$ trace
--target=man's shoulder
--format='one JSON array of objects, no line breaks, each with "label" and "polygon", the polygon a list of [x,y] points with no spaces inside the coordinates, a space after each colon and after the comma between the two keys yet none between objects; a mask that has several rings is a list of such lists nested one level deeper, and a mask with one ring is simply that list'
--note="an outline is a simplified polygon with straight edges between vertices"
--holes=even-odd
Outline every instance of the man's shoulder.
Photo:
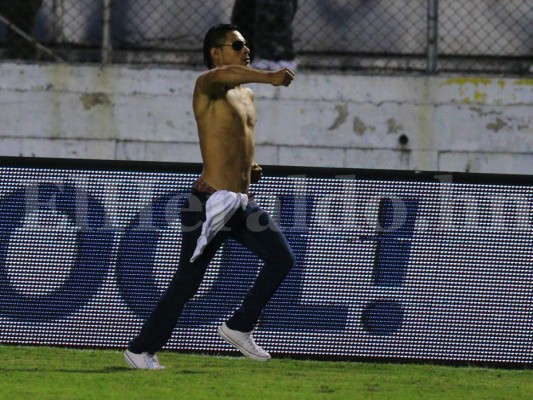
[{"label": "man's shoulder", "polygon": [[219,67],[213,67],[213,68],[205,70],[198,74],[197,78],[196,79],[197,82],[202,80],[209,79],[214,76],[216,76],[218,72],[223,68]]},{"label": "man's shoulder", "polygon": [[208,71],[204,71],[197,76],[195,82],[195,88],[199,88],[202,84],[210,70],[206,70]]},{"label": "man's shoulder", "polygon": [[216,68],[215,68],[204,71],[197,76],[195,83],[195,89],[194,87],[195,94],[201,94],[206,96],[211,97],[213,93],[218,92],[222,86],[215,81],[212,76],[216,73]]}]

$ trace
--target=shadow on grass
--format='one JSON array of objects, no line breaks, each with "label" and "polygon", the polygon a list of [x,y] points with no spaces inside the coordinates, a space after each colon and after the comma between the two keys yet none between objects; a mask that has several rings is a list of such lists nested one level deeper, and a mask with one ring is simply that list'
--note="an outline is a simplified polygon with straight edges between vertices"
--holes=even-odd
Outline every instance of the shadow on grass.
[{"label": "shadow on grass", "polygon": [[[146,370],[137,370],[124,366],[112,366],[99,369],[71,369],[59,368],[55,369],[29,368],[10,368],[0,367],[0,375],[7,373],[62,373],[85,374],[106,374],[115,373],[134,372],[141,373]],[[151,373],[161,373],[165,371],[171,371],[175,374],[206,374],[206,371],[182,370],[178,369],[168,368],[166,370],[152,371],[148,371]]]}]

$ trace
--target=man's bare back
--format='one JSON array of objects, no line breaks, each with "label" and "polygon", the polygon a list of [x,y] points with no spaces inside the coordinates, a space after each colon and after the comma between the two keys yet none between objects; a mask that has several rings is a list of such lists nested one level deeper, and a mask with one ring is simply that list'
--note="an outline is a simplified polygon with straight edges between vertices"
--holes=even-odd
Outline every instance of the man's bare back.
[{"label": "man's bare back", "polygon": [[[260,169],[254,162],[255,145],[254,140],[254,131],[256,119],[253,94],[252,90],[241,85],[248,83],[267,83],[277,86],[281,85],[288,86],[294,77],[294,73],[287,69],[271,72],[249,69],[249,49],[245,46],[238,52],[230,48],[221,47],[211,49],[215,67],[201,74],[196,81],[193,98],[193,107],[197,124],[203,164],[202,179],[217,190],[223,189],[243,193],[247,193],[251,180],[251,173],[254,168]],[[227,32],[226,39],[229,44],[244,39],[238,31]]]}]

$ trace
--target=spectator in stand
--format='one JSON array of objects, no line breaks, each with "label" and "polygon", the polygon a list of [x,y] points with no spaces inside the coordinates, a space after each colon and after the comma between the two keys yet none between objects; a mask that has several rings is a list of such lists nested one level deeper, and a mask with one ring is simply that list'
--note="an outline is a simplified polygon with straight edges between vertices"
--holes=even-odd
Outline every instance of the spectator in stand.
[{"label": "spectator in stand", "polygon": [[[43,0],[20,0],[16,1],[10,0],[0,0],[0,14],[19,29],[31,36],[37,14],[42,4]],[[7,28],[5,58],[32,59],[36,58],[36,49],[33,43],[30,42],[11,29]]]},{"label": "spectator in stand", "polygon": [[255,69],[276,70],[283,68],[296,69],[295,51],[293,41],[293,32],[292,25],[297,9],[297,0],[235,0],[231,18],[233,24],[238,26],[239,30],[250,43],[251,47],[252,65]]}]

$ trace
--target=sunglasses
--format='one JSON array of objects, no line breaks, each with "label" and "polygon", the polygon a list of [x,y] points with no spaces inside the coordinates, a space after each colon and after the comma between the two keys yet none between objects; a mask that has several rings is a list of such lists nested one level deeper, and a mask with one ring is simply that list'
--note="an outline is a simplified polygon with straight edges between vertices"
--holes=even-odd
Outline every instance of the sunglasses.
[{"label": "sunglasses", "polygon": [[218,47],[227,46],[231,46],[234,51],[241,51],[245,46],[248,47],[248,41],[236,40],[235,41],[231,43],[227,43],[219,45]]}]

